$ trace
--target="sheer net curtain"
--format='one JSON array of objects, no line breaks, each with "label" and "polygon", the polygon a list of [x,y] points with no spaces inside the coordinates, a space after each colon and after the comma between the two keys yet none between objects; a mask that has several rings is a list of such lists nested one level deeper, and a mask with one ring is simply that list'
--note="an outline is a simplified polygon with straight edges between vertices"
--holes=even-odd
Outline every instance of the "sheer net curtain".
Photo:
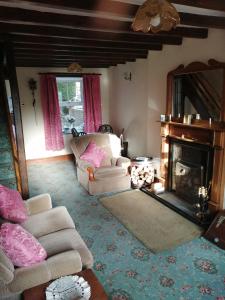
[{"label": "sheer net curtain", "polygon": [[52,75],[45,74],[40,76],[40,81],[41,99],[43,114],[44,121],[45,139],[46,150],[51,150],[55,151],[64,149],[64,142],[62,130],[60,111],[58,96],[58,92],[57,88],[56,77]]},{"label": "sheer net curtain", "polygon": [[83,79],[84,99],[84,124],[85,132],[89,133],[93,132],[97,132],[97,131],[99,127],[102,123],[101,99],[100,84],[100,76],[98,75],[83,75]]}]

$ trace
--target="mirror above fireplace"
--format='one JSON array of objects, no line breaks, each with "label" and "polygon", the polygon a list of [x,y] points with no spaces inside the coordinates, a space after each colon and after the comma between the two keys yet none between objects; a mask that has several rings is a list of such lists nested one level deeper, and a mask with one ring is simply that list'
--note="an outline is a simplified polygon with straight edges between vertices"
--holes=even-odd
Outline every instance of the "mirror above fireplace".
[{"label": "mirror above fireplace", "polygon": [[194,62],[185,67],[182,65],[169,73],[167,83],[167,114],[176,117],[193,114],[195,115],[199,114],[201,119],[206,120],[210,118],[215,121],[225,121],[225,63],[221,63],[211,59],[207,64],[199,62]]}]

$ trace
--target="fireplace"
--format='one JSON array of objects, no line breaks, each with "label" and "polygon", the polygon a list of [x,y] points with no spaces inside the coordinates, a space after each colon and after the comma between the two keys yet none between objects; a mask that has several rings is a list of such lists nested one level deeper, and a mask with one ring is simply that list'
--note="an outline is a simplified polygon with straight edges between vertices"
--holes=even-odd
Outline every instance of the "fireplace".
[{"label": "fireplace", "polygon": [[192,141],[187,141],[173,137],[169,137],[169,152],[168,179],[168,183],[167,188],[169,192],[173,192],[178,198],[190,205],[195,206],[199,201],[199,189],[203,186],[207,189],[209,189],[212,178],[212,169],[214,152],[212,147],[208,145],[203,144]]},{"label": "fireplace", "polygon": [[[189,219],[199,224],[203,224],[202,219],[199,215],[199,206],[207,208],[208,206],[210,212],[207,224],[204,221],[204,225],[208,226],[212,217],[220,210],[224,208],[225,190],[225,170],[223,166],[225,161],[225,123],[216,123],[210,124],[203,120],[197,120],[190,124],[185,124],[179,120],[173,119],[168,122],[161,122],[161,135],[162,139],[161,150],[160,176],[158,180],[165,188],[164,192],[159,194],[153,189],[141,189],[145,192]],[[207,199],[207,205],[201,201]],[[201,197],[206,192],[207,197]]]}]

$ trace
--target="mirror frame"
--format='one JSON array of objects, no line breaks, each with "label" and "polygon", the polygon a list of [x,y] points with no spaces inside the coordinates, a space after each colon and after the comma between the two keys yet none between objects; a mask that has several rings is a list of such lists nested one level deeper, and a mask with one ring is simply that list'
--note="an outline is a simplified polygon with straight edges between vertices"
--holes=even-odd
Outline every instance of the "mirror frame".
[{"label": "mirror frame", "polygon": [[220,121],[225,121],[225,64],[224,62],[220,62],[213,59],[210,59],[207,64],[200,62],[196,61],[191,63],[186,66],[182,65],[180,65],[175,69],[169,72],[167,76],[167,89],[166,110],[166,114],[168,115],[172,115],[173,95],[173,85],[174,77],[177,75],[187,74],[191,73],[195,73],[201,71],[209,70],[222,69],[224,70],[223,77],[223,91],[221,109]]}]

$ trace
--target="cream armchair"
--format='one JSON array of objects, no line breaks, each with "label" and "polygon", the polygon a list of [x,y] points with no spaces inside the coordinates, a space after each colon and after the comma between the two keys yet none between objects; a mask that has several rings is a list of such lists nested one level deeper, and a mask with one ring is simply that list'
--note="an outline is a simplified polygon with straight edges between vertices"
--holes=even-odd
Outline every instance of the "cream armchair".
[{"label": "cream armchair", "polygon": [[[79,183],[92,195],[100,194],[107,192],[112,192],[124,190],[130,188],[130,176],[128,172],[128,168],[130,164],[130,159],[120,156],[121,148],[120,139],[116,135],[108,133],[95,133],[93,134],[88,134],[83,136],[75,137],[71,140],[71,147],[73,152],[75,156],[77,168],[77,175]],[[96,145],[102,148],[107,154],[106,159],[104,159],[100,167],[96,168],[89,163],[85,161],[80,159],[81,154],[83,153],[90,141],[94,141]]]},{"label": "cream armchair", "polygon": [[91,268],[93,264],[93,258],[89,250],[77,231],[76,231],[74,223],[66,208],[62,206],[60,207],[52,208],[51,198],[48,194],[44,194],[28,199],[25,203],[28,210],[29,216],[28,220],[21,224],[24,228],[35,236],[46,250],[47,254],[47,260],[29,267],[23,267],[15,268],[9,258],[0,249],[0,299],[15,299],[18,294],[18,297],[25,290],[44,283],[62,276],[76,273],[82,270],[82,268]]}]

